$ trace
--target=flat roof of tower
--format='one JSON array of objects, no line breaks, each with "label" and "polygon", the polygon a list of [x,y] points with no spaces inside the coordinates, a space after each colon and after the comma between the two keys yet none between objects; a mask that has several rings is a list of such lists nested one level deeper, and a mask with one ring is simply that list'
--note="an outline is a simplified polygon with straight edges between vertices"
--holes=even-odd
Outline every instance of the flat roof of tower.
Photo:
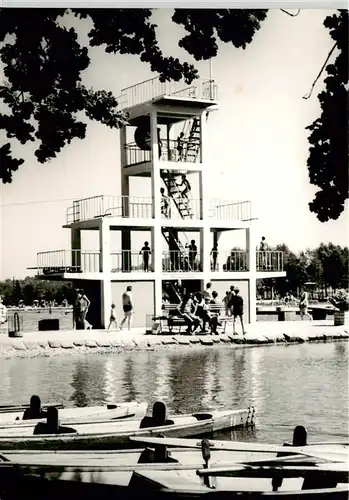
[{"label": "flat roof of tower", "polygon": [[158,76],[123,89],[119,98],[119,102],[120,110],[127,110],[141,105],[153,103],[163,103],[173,106],[188,106],[200,109],[208,107],[217,104],[218,96],[218,88],[213,79],[204,79],[200,78],[195,80],[190,84],[186,84],[182,80],[178,82],[172,81],[161,82]]}]

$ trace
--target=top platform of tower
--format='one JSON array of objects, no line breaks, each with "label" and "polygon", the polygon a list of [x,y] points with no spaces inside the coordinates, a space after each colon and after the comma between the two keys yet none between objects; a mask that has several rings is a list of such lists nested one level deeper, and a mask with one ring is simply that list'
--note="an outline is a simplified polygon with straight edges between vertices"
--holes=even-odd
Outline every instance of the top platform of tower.
[{"label": "top platform of tower", "polygon": [[119,98],[119,110],[127,113],[129,123],[137,126],[137,122],[150,113],[153,108],[159,110],[158,122],[163,124],[176,122],[191,117],[218,105],[218,87],[212,79],[196,79],[191,84],[187,84],[182,80],[178,82],[171,81],[161,82],[158,77],[153,78],[123,89]]}]

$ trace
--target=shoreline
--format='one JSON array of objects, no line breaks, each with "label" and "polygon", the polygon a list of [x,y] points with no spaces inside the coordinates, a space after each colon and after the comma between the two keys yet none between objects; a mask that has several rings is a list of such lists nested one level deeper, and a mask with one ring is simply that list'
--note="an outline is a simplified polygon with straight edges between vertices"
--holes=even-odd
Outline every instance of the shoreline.
[{"label": "shoreline", "polygon": [[247,332],[244,337],[239,330],[234,336],[230,327],[226,334],[213,335],[159,334],[145,334],[145,327],[131,329],[131,331],[81,330],[69,330],[24,332],[23,337],[9,338],[7,334],[0,334],[0,359],[19,359],[54,356],[68,354],[113,353],[118,354],[135,351],[153,351],[161,349],[204,348],[217,346],[243,348],[267,345],[287,345],[297,343],[311,343],[341,341],[349,341],[349,329],[347,325],[341,326],[334,326],[331,320],[303,322],[265,322],[247,326]]}]

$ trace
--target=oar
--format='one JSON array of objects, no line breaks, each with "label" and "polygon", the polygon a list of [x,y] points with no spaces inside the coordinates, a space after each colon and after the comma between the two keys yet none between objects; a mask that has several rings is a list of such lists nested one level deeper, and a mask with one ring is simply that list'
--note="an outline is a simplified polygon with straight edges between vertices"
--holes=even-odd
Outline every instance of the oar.
[{"label": "oar", "polygon": [[[209,445],[212,450],[251,452],[270,453],[277,453],[300,454],[317,458],[325,458],[330,461],[348,461],[348,453],[344,451],[340,451],[322,450],[321,447],[317,448],[311,446],[309,450],[307,446],[301,447],[286,447],[278,445],[252,443],[232,441],[226,441],[210,440]],[[140,442],[150,444],[162,444],[169,446],[183,448],[192,448],[196,449],[201,448],[201,442],[194,439],[166,438],[158,438],[135,436],[131,436],[128,438],[132,441]]]},{"label": "oar", "polygon": [[[31,406],[28,404],[20,404],[18,405],[0,405],[0,414],[3,413],[9,413],[20,412],[25,410]],[[59,409],[63,409],[64,405],[61,403],[46,403],[42,405],[42,408],[46,408],[49,406],[53,406]]]},{"label": "oar", "polygon": [[346,464],[336,464],[336,468],[328,464],[321,464],[318,466],[307,466],[301,467],[284,465],[277,467],[267,466],[233,465],[229,467],[221,467],[206,469],[201,469],[197,470],[197,475],[201,477],[209,476],[230,477],[236,476],[243,477],[254,477],[273,478],[276,473],[288,478],[309,476],[311,474],[319,476],[324,473],[336,479],[337,482],[348,482],[349,478],[349,473]]}]

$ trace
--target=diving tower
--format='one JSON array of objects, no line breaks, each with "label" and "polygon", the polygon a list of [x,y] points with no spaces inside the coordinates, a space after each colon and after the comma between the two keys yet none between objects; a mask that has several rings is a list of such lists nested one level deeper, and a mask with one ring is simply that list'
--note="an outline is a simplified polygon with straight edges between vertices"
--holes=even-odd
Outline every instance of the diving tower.
[{"label": "diving tower", "polygon": [[[71,248],[38,253],[37,267],[40,278],[70,280],[78,287],[84,288],[91,300],[90,322],[96,327],[108,326],[111,302],[115,303],[121,316],[121,295],[128,284],[132,285],[136,311],[134,325],[145,325],[145,315],[160,315],[163,293],[169,294],[171,301],[177,299],[173,283],[180,280],[187,291],[197,291],[204,288],[204,284],[210,281],[221,299],[232,284],[239,286],[246,308],[246,321],[256,322],[256,279],[284,277],[282,251],[258,252],[250,201],[219,200],[210,198],[209,170],[215,167],[208,162],[205,147],[209,141],[207,123],[210,112],[218,108],[218,88],[213,80],[197,79],[190,86],[180,82],[160,82],[158,77],[121,90],[120,107],[127,117],[127,124],[120,129],[120,177],[121,193],[105,195],[76,200],[68,209],[65,227],[71,231]],[[245,248],[237,251],[225,251],[219,248],[219,239],[224,232],[245,231]],[[99,248],[92,251],[82,248],[82,231],[98,231]],[[146,233],[152,252],[147,270],[144,265],[144,258],[135,242]],[[135,195],[133,185],[134,178],[144,178],[144,196]],[[191,188],[187,196],[184,190],[188,180]]]}]

